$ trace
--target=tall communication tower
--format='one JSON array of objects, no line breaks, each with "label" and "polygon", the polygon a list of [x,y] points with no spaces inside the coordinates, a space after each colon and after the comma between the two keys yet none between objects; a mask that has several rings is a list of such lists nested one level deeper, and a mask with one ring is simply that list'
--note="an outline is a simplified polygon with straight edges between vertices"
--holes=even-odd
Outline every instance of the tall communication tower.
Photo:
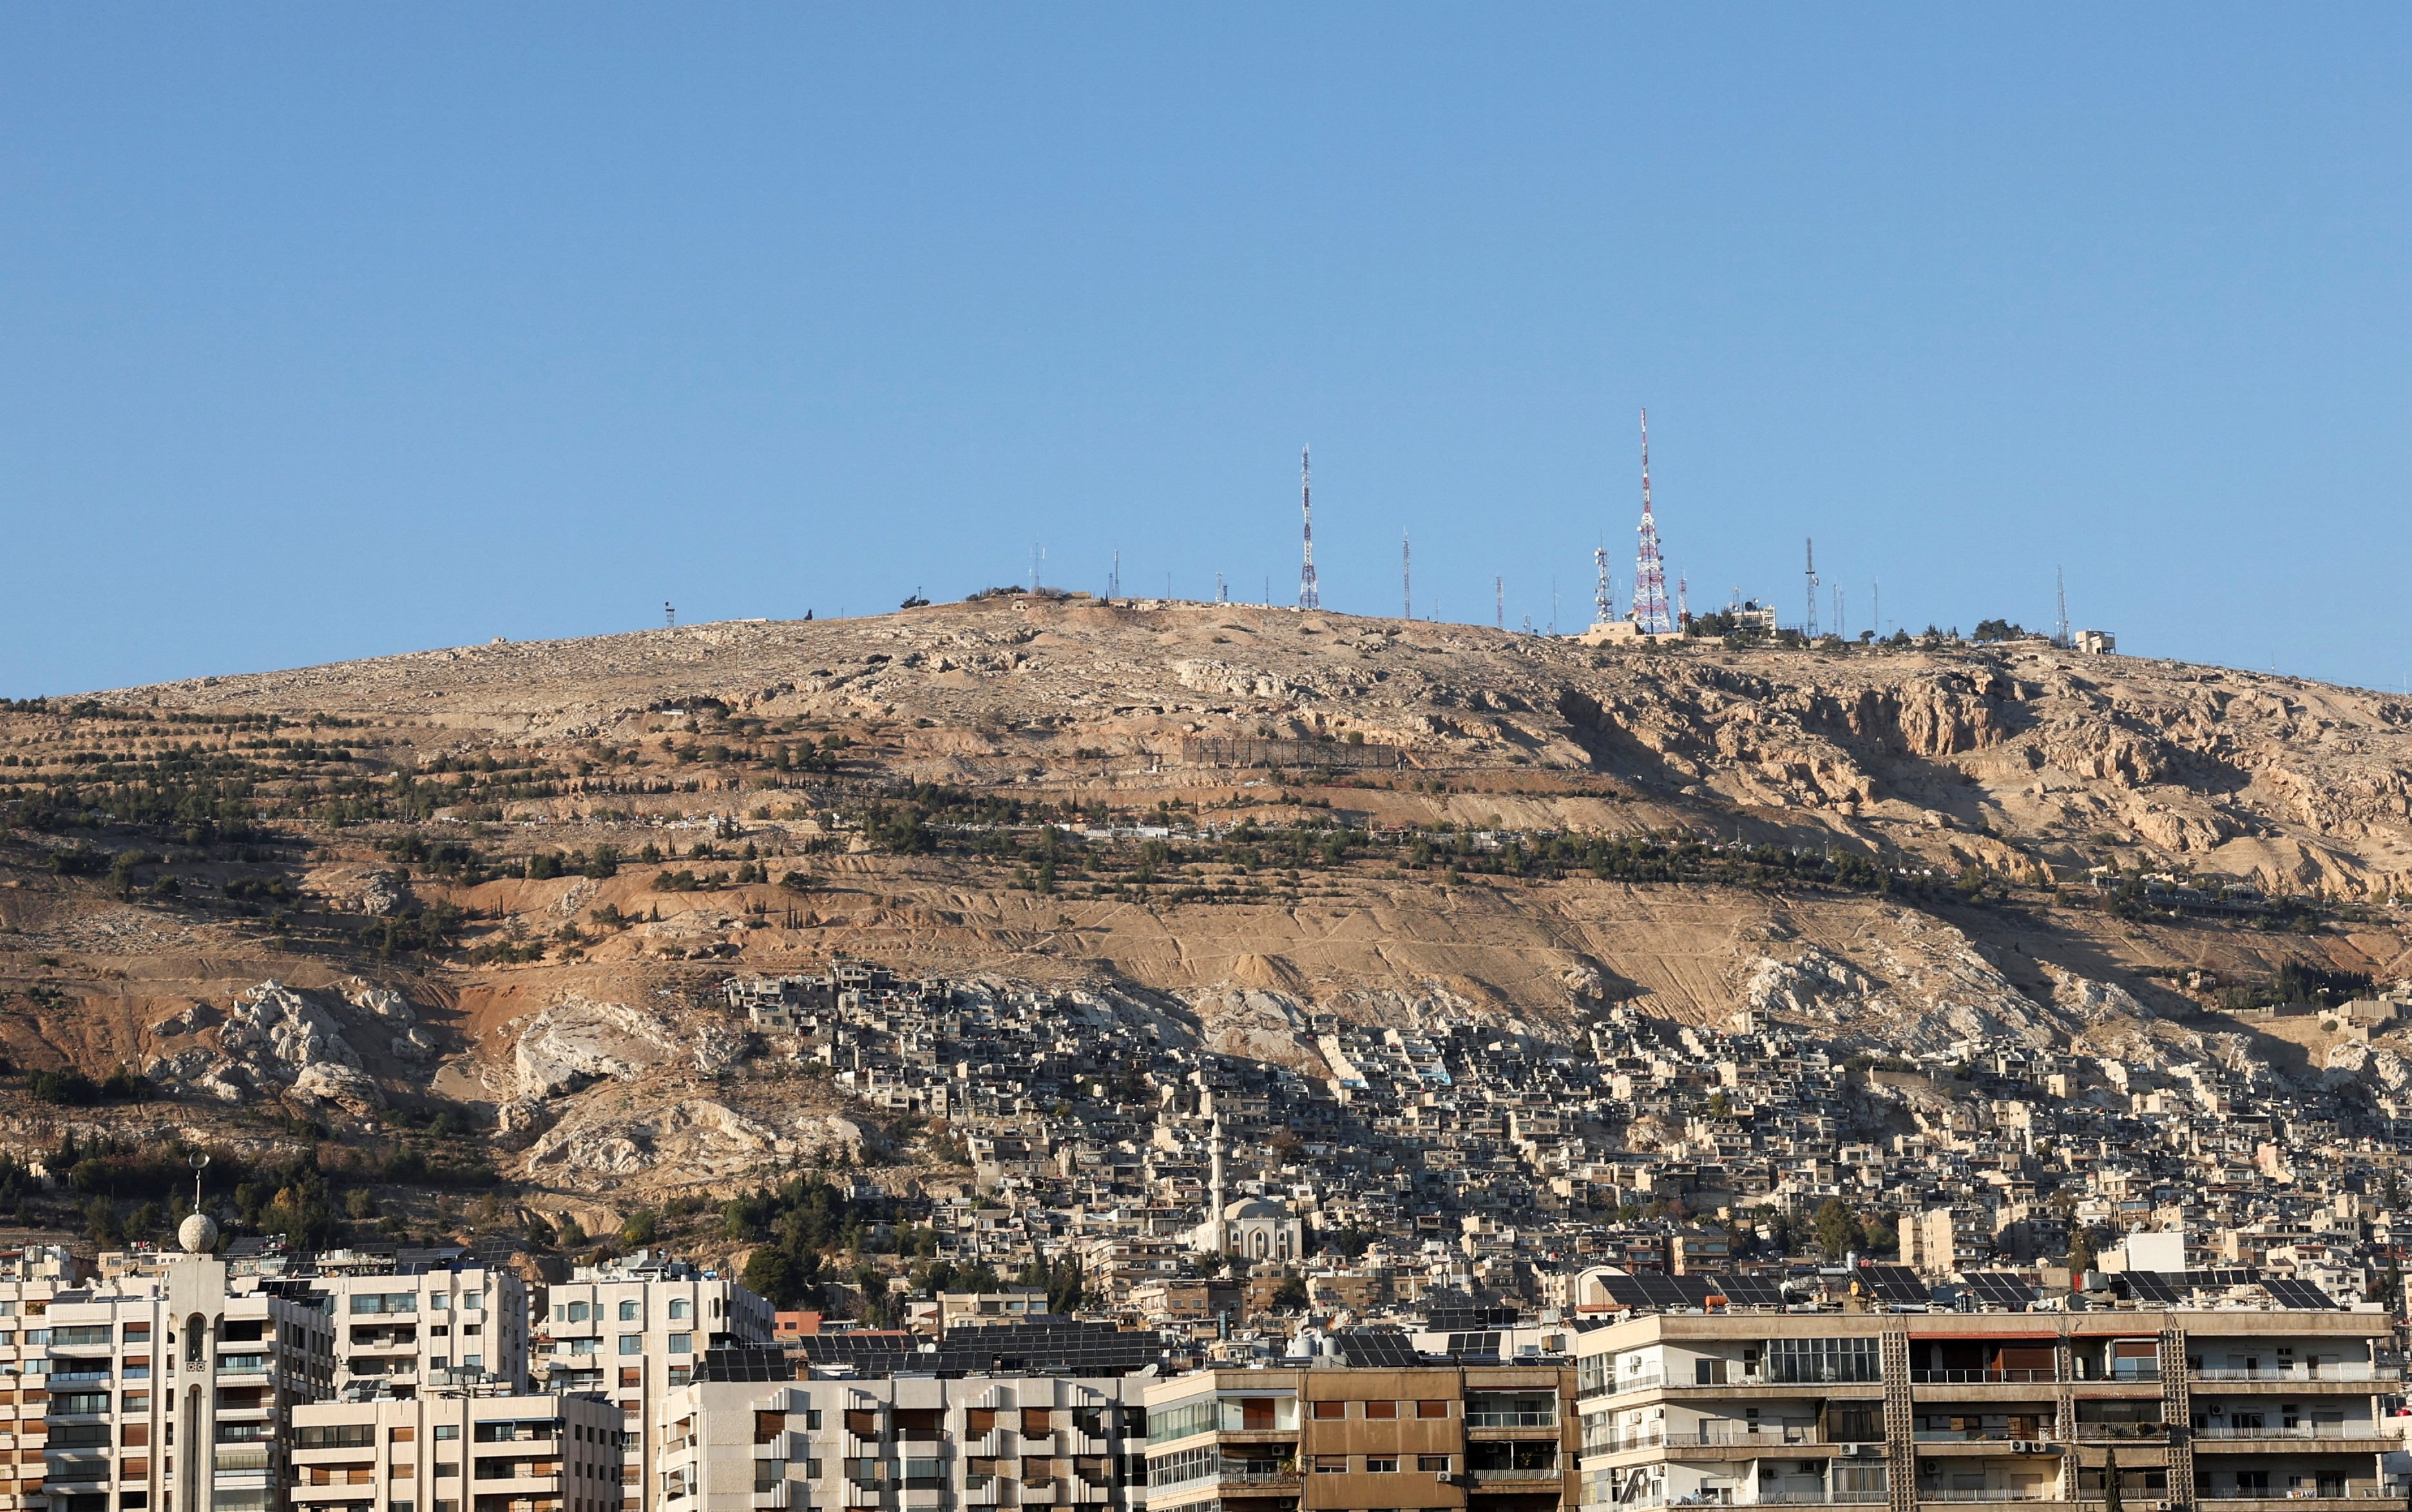
[{"label": "tall communication tower", "polygon": [[2057,565],[2055,569],[2057,611],[2053,644],[2066,650],[2074,644],[2066,606],[2065,572]]},{"label": "tall communication tower", "polygon": [[675,605],[666,599],[664,606],[666,624],[666,627],[675,627]]},{"label": "tall communication tower", "polygon": [[1313,554],[1311,500],[1311,462],[1308,448],[1302,447],[1302,498],[1303,551],[1299,605],[1302,610],[1319,609],[1319,592]]},{"label": "tall communication tower", "polygon": [[1814,639],[1818,636],[1818,615],[1817,594],[1819,580],[1814,565],[1814,537],[1806,540],[1806,614],[1803,629],[1804,638]]},{"label": "tall communication tower", "polygon": [[1679,627],[1689,622],[1687,580],[1679,573],[1678,583],[1676,615]]},{"label": "tall communication tower", "polygon": [[1640,447],[1642,509],[1638,534],[1639,539],[1631,616],[1642,634],[1662,635],[1672,632],[1664,581],[1663,564],[1653,511],[1647,449],[1647,418],[1645,408],[1640,415]]},{"label": "tall communication tower", "polygon": [[1410,539],[1403,531],[1402,547],[1403,604],[1403,620],[1413,620],[1412,606],[1411,563]]},{"label": "tall communication tower", "polygon": [[1604,543],[1595,549],[1595,557],[1597,579],[1595,598],[1595,624],[1606,624],[1613,616],[1613,602],[1611,581],[1608,567],[1608,559]]},{"label": "tall communication tower", "polygon": [[1494,620],[1496,628],[1504,630],[1504,577],[1494,577]]}]

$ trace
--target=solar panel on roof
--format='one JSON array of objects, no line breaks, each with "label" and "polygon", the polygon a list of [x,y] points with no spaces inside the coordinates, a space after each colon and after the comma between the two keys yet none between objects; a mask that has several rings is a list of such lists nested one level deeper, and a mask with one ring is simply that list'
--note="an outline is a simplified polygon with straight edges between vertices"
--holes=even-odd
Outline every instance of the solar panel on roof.
[{"label": "solar panel on roof", "polygon": [[1905,1266],[1863,1263],[1853,1272],[1853,1279],[1864,1285],[1871,1294],[1883,1301],[1905,1304],[1923,1304],[1932,1300],[1932,1294],[1911,1268]]},{"label": "solar panel on roof", "polygon": [[1962,1280],[1971,1293],[1979,1302],[1991,1305],[2022,1309],[2036,1300],[2037,1292],[2022,1277],[2009,1271],[1973,1271],[1963,1273]]},{"label": "solar panel on roof", "polygon": [[2124,1274],[2128,1296],[2133,1299],[2149,1305],[2161,1306],[2174,1305],[2179,1299],[2179,1293],[2169,1276],[2151,1271],[2130,1271]]},{"label": "solar panel on roof", "polygon": [[1779,1307],[1784,1305],[1785,1299],[1779,1283],[1771,1277],[1752,1274],[1737,1274],[1703,1278],[1713,1282],[1718,1294],[1724,1296],[1728,1305],[1739,1307]]},{"label": "solar panel on roof", "polygon": [[1364,1329],[1342,1333],[1337,1339],[1345,1359],[1353,1367],[1391,1369],[1412,1367],[1419,1361],[1417,1353],[1405,1336],[1395,1329]]},{"label": "solar panel on roof", "polygon": [[2272,1299],[2286,1308],[2334,1311],[2337,1304],[2324,1290],[2313,1283],[2294,1278],[2264,1278],[2260,1284]]}]

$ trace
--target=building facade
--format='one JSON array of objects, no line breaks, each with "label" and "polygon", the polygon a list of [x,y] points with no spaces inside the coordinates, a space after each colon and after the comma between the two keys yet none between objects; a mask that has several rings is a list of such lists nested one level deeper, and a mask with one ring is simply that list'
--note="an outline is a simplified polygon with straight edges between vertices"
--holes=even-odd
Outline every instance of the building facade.
[{"label": "building facade", "polygon": [[689,1385],[707,1350],[772,1342],[777,1330],[772,1305],[730,1278],[706,1274],[689,1264],[640,1255],[603,1267],[579,1267],[571,1280],[546,1287],[531,1343],[531,1365],[538,1387],[556,1393],[595,1393],[616,1403],[625,1431],[624,1477],[627,1490],[624,1512],[652,1512],[660,1480],[647,1472],[663,1442],[661,1405],[669,1394]]},{"label": "building facade", "polygon": [[1481,1512],[1552,1512],[1566,1505],[1574,1457],[1573,1373],[1558,1364],[1501,1366],[1405,1364],[1396,1368],[1346,1367],[1202,1371],[1155,1382],[1147,1391],[1146,1494],[1150,1512],[1335,1512],[1341,1509],[1473,1509]]},{"label": "building facade", "polygon": [[2135,1504],[2199,1506],[2205,1512],[2311,1512],[2302,1503],[2364,1506],[2405,1492],[2382,1475],[2382,1454],[2397,1446],[2380,1417],[2382,1398],[2397,1390],[2402,1370],[2386,1359],[2393,1325],[2382,1313],[2234,1310],[2174,1312],[1669,1314],[1638,1318],[1581,1335],[1576,1361],[1581,1416],[1581,1502],[1585,1506],[1641,1508],[1674,1504],[1860,1503],[1906,1512],[1929,1504],[2099,1502],[2110,1472]]}]

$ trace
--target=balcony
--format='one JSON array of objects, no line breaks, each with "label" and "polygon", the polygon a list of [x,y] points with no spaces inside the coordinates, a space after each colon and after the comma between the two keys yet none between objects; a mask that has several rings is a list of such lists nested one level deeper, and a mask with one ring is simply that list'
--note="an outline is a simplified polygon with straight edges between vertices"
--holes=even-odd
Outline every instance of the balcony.
[{"label": "balcony", "polygon": [[2188,1376],[2195,1381],[2215,1383],[2237,1382],[2304,1382],[2322,1381],[2353,1382],[2396,1381],[2405,1378],[2402,1365],[2375,1365],[2361,1362],[2339,1362],[2316,1365],[2308,1363],[2273,1367],[2222,1367],[2190,1368]]},{"label": "balcony", "polygon": [[1465,1413],[1463,1419],[1466,1429],[1550,1429],[1558,1426],[1557,1415],[1552,1411],[1485,1411]]},{"label": "balcony", "polygon": [[2392,1443],[2395,1438],[2375,1423],[2330,1423],[2264,1426],[2221,1425],[2192,1430],[2191,1437],[2199,1442],[2276,1440],[2364,1441],[2378,1440]]},{"label": "balcony", "polygon": [[[2058,1501],[2064,1499],[2056,1490],[2031,1490],[2013,1488],[1921,1488],[1914,1493],[1919,1502],[1990,1504]],[[2130,1502],[2130,1505],[2138,1505],[2140,1512],[2140,1498]]]},{"label": "balcony", "polygon": [[1556,1481],[1562,1477],[1563,1470],[1558,1466],[1541,1467],[1473,1467],[1467,1473],[1477,1482],[1531,1482]]},{"label": "balcony", "polygon": [[2048,1367],[1993,1367],[1955,1370],[1913,1370],[1909,1373],[1913,1385],[1945,1384],[1955,1385],[2023,1384],[2050,1384],[2058,1381],[2057,1371]]},{"label": "balcony", "polygon": [[2111,1443],[2124,1442],[2166,1443],[2169,1436],[2169,1425],[2158,1422],[2081,1422],[2076,1425],[2076,1441],[2081,1443]]}]

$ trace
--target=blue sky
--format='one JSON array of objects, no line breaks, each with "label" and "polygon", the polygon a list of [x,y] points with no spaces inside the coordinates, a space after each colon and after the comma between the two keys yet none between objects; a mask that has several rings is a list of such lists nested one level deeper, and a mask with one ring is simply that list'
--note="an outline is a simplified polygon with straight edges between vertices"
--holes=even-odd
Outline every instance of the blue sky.
[{"label": "blue sky", "polygon": [[104,7],[22,4],[0,16],[0,695],[34,695],[483,640],[579,635],[720,617],[862,613],[1023,579],[1038,544],[1051,583],[1099,589],[1119,548],[1125,591],[1295,598],[1297,448],[1315,446],[1318,558],[1327,607],[1395,614],[1401,533],[1415,539],[1417,613],[1488,622],[1499,575],[1512,623],[1587,620],[1593,546],[1609,541],[1621,599],[1632,576],[1636,410],[1648,405],[1662,535],[1699,609],[1740,588],[1800,615],[1803,537],[1860,629],[1878,580],[1887,624],[2050,624],[2058,565],[2076,622],[2115,629],[2124,649],[2401,687],[2412,461],[2412,11],[2401,7]]}]

